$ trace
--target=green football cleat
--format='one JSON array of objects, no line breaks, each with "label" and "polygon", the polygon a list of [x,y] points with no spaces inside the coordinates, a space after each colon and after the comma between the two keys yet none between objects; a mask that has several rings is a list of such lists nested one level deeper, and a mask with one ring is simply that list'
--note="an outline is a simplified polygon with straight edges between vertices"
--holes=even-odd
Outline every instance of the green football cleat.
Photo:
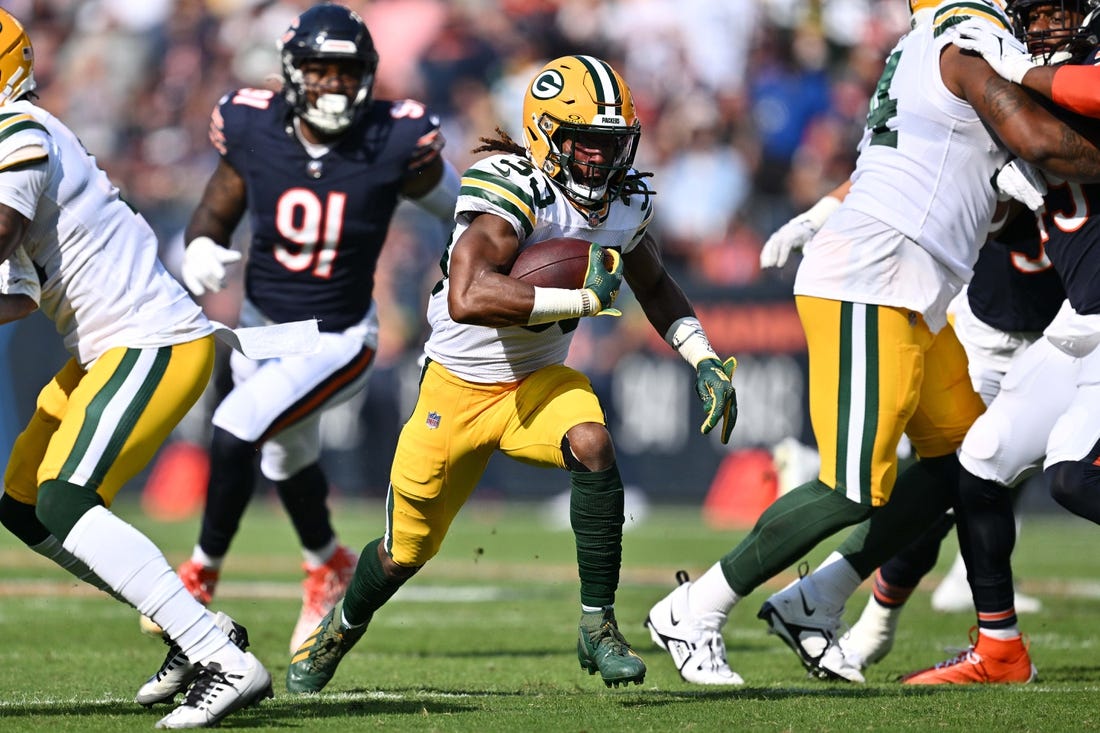
[{"label": "green football cleat", "polygon": [[313,693],[321,691],[332,678],[341,659],[365,633],[367,624],[352,629],[343,627],[340,621],[343,604],[342,598],[322,620],[320,624],[305,640],[291,658],[287,674],[286,687],[290,693]]},{"label": "green football cleat", "polygon": [[578,647],[578,656],[581,668],[594,675],[598,670],[606,686],[627,685],[632,682],[642,685],[646,672],[646,664],[632,649],[620,632],[612,609],[608,608],[600,612],[582,614],[579,630]]}]

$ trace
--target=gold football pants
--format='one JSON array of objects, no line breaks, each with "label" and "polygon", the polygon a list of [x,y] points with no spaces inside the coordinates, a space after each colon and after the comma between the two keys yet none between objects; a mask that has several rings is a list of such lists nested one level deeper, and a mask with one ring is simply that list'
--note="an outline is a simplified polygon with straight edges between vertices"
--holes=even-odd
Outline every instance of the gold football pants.
[{"label": "gold football pants", "polygon": [[545,367],[516,383],[480,384],[464,381],[432,361],[425,371],[415,410],[401,432],[391,470],[387,515],[386,547],[396,563],[409,567],[421,566],[437,553],[449,526],[478,483],[492,454],[498,450],[510,457],[536,466],[566,468],[561,449],[562,439],[573,426],[589,422],[604,424],[603,411],[586,376],[561,364]]},{"label": "gold football pants", "polygon": [[902,434],[907,434],[917,455],[928,458],[946,455],[957,450],[970,426],[985,408],[975,391],[968,375],[966,353],[949,325],[934,335],[919,314],[908,309],[797,296],[796,302],[808,343],[810,416],[821,459],[819,479],[859,503],[880,506],[888,501],[898,472],[897,448]]},{"label": "gold football pants", "polygon": [[154,454],[205,389],[213,366],[213,335],[174,346],[143,349],[114,348],[106,352],[86,371],[70,359],[40,392],[35,412],[26,428],[15,441],[5,475],[5,492],[22,503],[36,505],[38,486],[47,480],[57,479],[96,490],[108,508],[121,487],[147,464]]}]

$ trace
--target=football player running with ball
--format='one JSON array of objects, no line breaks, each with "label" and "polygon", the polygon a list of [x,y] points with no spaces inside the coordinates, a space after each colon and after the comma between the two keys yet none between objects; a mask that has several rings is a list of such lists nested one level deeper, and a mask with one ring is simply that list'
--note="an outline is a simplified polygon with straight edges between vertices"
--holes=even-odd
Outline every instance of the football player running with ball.
[{"label": "football player running with ball", "polygon": [[0,11],[0,322],[23,316],[38,307],[55,325],[71,357],[40,392],[34,414],[13,445],[0,498],[0,523],[29,547],[80,578],[151,617],[163,630],[179,658],[171,688],[155,702],[166,701],[189,687],[185,700],[156,724],[159,729],[212,726],[231,713],[271,695],[271,676],[246,647],[245,631],[221,613],[216,616],[193,599],[155,544],[108,509],[126,481],[138,474],[206,387],[213,364],[215,327],[157,259],[157,240],[150,226],[118,196],[118,192],[69,128],[34,102],[34,53],[24,29],[6,10]]},{"label": "football player running with ball", "polygon": [[375,357],[379,325],[372,293],[376,265],[398,200],[406,197],[440,219],[448,232],[458,189],[458,173],[439,155],[444,143],[437,118],[417,101],[371,99],[378,56],[367,28],[357,14],[345,7],[326,3],[305,10],[281,38],[283,92],[244,88],[223,96],[213,113],[209,136],[221,158],[187,227],[183,279],[195,295],[225,287],[226,266],[241,255],[226,248],[246,209],[252,238],[245,274],[246,297],[239,319],[244,326],[317,317],[322,335],[317,354],[257,361],[232,357],[233,388],[214,411],[210,475],[200,535],[191,557],[177,569],[186,586],[202,603],[210,603],[225,557],[255,488],[254,455],[260,452],[260,470],[273,484],[301,542],[305,573],[302,610],[289,640],[293,651],[343,593],[357,562],[357,553],[338,542],[327,507],[328,482],[319,462],[321,450],[320,421],[324,411],[351,398],[365,387]]},{"label": "football player running with ball", "polygon": [[[326,687],[344,654],[362,637],[373,615],[437,552],[453,519],[471,494],[496,450],[526,463],[569,471],[571,490],[570,518],[576,542],[581,608],[577,647],[581,668],[600,675],[607,686],[643,682],[647,667],[620,632],[613,609],[621,565],[624,491],[603,411],[587,377],[563,364],[579,317],[618,314],[610,309],[624,277],[654,328],[697,370],[696,389],[704,405],[703,434],[722,424],[722,438],[727,440],[736,418],[732,357],[724,363],[712,349],[689,301],[664,267],[657,245],[647,228],[653,216],[652,192],[632,165],[641,131],[633,100],[624,80],[605,61],[589,56],[566,56],[551,61],[536,74],[523,101],[523,146],[502,134],[474,152],[494,152],[465,172],[455,213],[456,228],[444,262],[444,275],[428,302],[430,332],[418,403],[401,433],[391,471],[386,534],[367,545],[345,596],[292,657],[286,683],[291,692],[314,692]],[[529,245],[559,236],[593,241],[585,284],[578,289],[536,287],[508,276],[512,261]],[[599,244],[615,252],[613,266],[606,267]]]}]

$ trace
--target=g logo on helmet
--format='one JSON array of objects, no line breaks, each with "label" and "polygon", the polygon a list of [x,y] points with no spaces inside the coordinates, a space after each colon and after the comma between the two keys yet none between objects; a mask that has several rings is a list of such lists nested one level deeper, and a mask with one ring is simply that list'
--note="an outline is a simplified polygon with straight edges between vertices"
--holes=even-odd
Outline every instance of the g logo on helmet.
[{"label": "g logo on helmet", "polygon": [[531,95],[538,99],[543,100],[554,98],[559,95],[564,89],[564,79],[561,73],[555,69],[550,69],[545,71],[535,78],[531,86]]}]

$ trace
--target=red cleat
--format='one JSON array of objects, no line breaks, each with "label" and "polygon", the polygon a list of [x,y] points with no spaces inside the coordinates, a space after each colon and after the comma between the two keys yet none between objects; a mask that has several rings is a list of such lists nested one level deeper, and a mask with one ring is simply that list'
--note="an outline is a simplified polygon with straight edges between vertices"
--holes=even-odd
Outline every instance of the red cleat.
[{"label": "red cleat", "polygon": [[290,650],[292,654],[298,649],[312,631],[317,628],[321,621],[343,596],[353,575],[360,555],[346,547],[340,545],[327,562],[319,567],[311,569],[304,566],[307,576],[303,582],[303,603],[301,612],[290,640]]},{"label": "red cleat", "polygon": [[975,641],[976,627],[971,629],[972,646],[955,657],[927,669],[911,673],[901,678],[902,684],[921,685],[952,684],[988,684],[1029,683],[1036,679],[1037,671],[1029,656],[1027,643],[1020,637],[1009,640],[1000,640],[978,633]]}]

